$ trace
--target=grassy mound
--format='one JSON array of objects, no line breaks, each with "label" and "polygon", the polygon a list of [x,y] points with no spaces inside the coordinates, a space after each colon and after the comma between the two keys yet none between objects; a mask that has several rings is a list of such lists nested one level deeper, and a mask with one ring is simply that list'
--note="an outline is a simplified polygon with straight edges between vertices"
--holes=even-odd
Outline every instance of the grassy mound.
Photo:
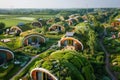
[{"label": "grassy mound", "polygon": [[79,53],[75,51],[69,51],[67,50],[63,51],[59,51],[53,52],[48,56],[37,62],[35,62],[40,64],[35,67],[39,67],[37,66],[42,67],[48,70],[58,78],[60,79],[58,80],[95,80],[95,75],[94,77],[93,69],[89,62],[83,57],[82,57],[81,53]]}]

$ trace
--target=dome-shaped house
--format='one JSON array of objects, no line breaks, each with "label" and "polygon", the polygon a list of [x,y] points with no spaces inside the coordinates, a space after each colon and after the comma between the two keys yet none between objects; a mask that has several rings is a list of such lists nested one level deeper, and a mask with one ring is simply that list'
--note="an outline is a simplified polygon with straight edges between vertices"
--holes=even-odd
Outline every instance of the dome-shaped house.
[{"label": "dome-shaped house", "polygon": [[77,50],[83,50],[83,44],[78,40],[72,37],[64,37],[66,38],[62,38],[58,43],[59,47],[64,47],[64,49]]},{"label": "dome-shaped house", "polygon": [[76,19],[72,18],[70,18],[67,20],[65,21],[67,22],[69,26],[77,24],[77,23]]},{"label": "dome-shaped house", "polygon": [[53,24],[53,25],[49,27],[49,31],[55,31],[60,32],[64,32],[65,30],[64,26],[62,26],[57,24]]},{"label": "dome-shaped house", "polygon": [[36,68],[32,70],[30,74],[30,76],[31,76],[33,80],[58,80],[56,77],[47,70],[43,68]]},{"label": "dome-shaped house", "polygon": [[79,16],[75,16],[74,18],[77,22],[78,23],[80,22],[78,21],[83,21],[83,19]]},{"label": "dome-shaped house", "polygon": [[34,27],[38,27],[41,28],[42,27],[42,23],[37,21],[36,22],[32,22],[32,26]]},{"label": "dome-shaped house", "polygon": [[16,26],[12,26],[10,29],[9,34],[14,34],[19,35],[22,31],[22,29],[20,27]]},{"label": "dome-shaped house", "polygon": [[54,23],[54,19],[52,18],[48,20],[47,19],[46,24],[50,24]]},{"label": "dome-shaped house", "polygon": [[6,48],[0,47],[0,65],[1,65],[13,59],[14,59],[14,53],[10,50]]},{"label": "dome-shaped house", "polygon": [[48,56],[45,57],[39,61],[36,62],[36,66],[33,66],[38,68],[33,68],[30,72],[30,76],[32,80],[95,80],[94,72],[92,67],[91,65],[86,58],[82,56],[79,52],[70,50],[60,50],[53,52]]},{"label": "dome-shaped house", "polygon": [[32,46],[37,46],[35,47],[39,46],[38,47],[43,43],[45,43],[46,39],[45,41],[45,37],[38,33],[30,33],[32,34],[25,35],[23,39],[22,44],[25,46],[31,45]]}]

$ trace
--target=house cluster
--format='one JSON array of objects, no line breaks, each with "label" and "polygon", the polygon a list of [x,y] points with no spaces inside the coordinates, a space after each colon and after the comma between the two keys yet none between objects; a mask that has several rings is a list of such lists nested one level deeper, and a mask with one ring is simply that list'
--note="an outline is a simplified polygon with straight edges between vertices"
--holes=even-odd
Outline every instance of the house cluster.
[{"label": "house cluster", "polygon": [[[25,24],[20,25],[12,26],[11,28],[7,29],[6,30],[6,34],[10,35],[14,35],[22,37],[22,45],[23,47],[28,46],[32,46],[36,48],[40,48],[41,45],[45,43],[47,43],[46,40],[46,39],[42,34],[34,32],[31,31],[33,30],[24,30],[25,28],[23,27],[26,27]],[[65,36],[63,37],[59,40],[57,45],[60,49],[65,50],[65,49],[72,50],[81,51],[83,50],[83,46],[82,42],[81,42],[77,39],[73,37],[74,35],[74,31],[72,32],[66,32]],[[32,78],[34,80],[59,80],[56,77],[47,70],[43,68],[36,68],[34,69],[30,72],[31,79]],[[14,53],[10,50],[6,48],[0,48],[0,65],[2,65],[14,59]],[[55,24],[50,25],[48,29],[48,31],[63,32],[65,32],[65,27],[63,25],[54,23]],[[71,15],[67,21],[69,25],[73,25],[75,21],[76,22],[79,22],[78,18],[80,17],[77,15]],[[40,23],[41,19],[40,21],[30,23],[31,26],[33,26],[33,29],[37,27],[38,28],[42,28],[42,26],[43,26],[41,22]],[[11,39],[1,39],[2,42],[7,42],[11,41]],[[48,20],[47,23],[49,23],[53,22],[52,20]],[[13,62],[16,64],[17,64],[20,62],[18,61]]]}]

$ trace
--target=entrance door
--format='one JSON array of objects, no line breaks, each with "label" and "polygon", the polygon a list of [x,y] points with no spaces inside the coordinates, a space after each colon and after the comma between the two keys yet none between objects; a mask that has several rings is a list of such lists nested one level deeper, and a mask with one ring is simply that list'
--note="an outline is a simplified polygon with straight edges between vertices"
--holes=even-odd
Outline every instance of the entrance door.
[{"label": "entrance door", "polygon": [[37,37],[32,37],[32,42],[36,44],[37,42]]},{"label": "entrance door", "polygon": [[61,31],[61,27],[58,27],[58,31]]},{"label": "entrance door", "polygon": [[43,80],[43,77],[42,72],[36,72],[36,74],[37,80]]},{"label": "entrance door", "polygon": [[4,63],[6,60],[6,56],[5,52],[0,52],[0,65]]}]

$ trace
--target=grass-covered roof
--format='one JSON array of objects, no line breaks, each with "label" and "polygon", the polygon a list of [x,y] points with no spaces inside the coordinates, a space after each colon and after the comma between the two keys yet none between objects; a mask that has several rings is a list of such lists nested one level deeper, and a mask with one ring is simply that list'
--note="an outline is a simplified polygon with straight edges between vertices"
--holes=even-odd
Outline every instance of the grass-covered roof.
[{"label": "grass-covered roof", "polygon": [[48,56],[37,62],[38,63],[40,64],[36,67],[41,67],[46,69],[48,70],[58,78],[58,79],[63,80],[95,80],[93,69],[91,65],[90,64],[87,59],[82,56],[81,53],[79,53],[75,51],[63,50],[65,51],[61,50],[63,51],[58,50],[60,51],[53,52]]}]

